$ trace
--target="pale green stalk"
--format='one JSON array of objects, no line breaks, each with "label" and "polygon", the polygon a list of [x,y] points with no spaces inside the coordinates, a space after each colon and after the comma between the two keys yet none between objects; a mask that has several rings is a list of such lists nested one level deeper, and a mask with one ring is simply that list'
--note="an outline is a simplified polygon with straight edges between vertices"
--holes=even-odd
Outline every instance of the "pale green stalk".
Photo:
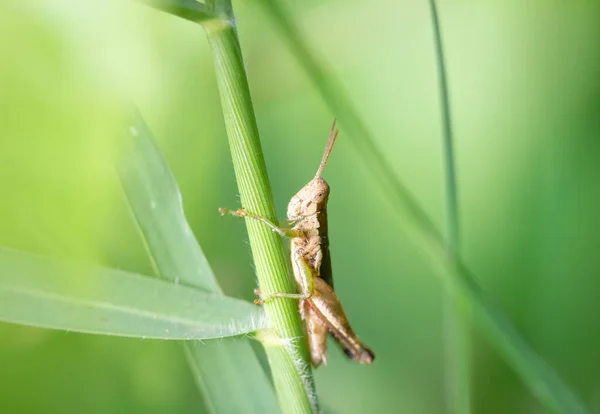
[{"label": "pale green stalk", "polygon": [[[215,1],[214,8],[219,17],[203,23],[212,53],[224,119],[242,206],[250,212],[265,217],[273,222],[277,221],[249,89],[231,7],[229,1]],[[272,332],[261,336],[268,356],[281,409],[287,413],[308,413],[317,409],[314,385],[305,342],[303,336],[303,328],[295,300],[279,298],[268,302],[264,305]],[[262,294],[267,295],[274,292],[295,292],[295,286],[292,280],[288,261],[284,254],[281,238],[264,224],[253,220],[245,220],[257,276]]]}]

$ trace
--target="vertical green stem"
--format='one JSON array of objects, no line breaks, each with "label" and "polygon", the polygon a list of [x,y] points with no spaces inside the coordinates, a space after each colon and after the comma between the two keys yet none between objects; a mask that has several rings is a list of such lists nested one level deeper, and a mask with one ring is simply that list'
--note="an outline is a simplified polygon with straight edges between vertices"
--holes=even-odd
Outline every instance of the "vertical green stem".
[{"label": "vertical green stem", "polygon": [[[203,23],[213,56],[217,83],[242,206],[251,212],[277,222],[263,155],[239,42],[235,28],[231,6],[228,1],[216,1],[214,7],[220,17]],[[279,298],[264,304],[272,332],[258,335],[263,340],[273,375],[280,406],[285,413],[310,413],[317,408],[311,369],[307,362],[308,355],[303,337],[303,330],[297,307],[297,301]],[[291,280],[289,264],[284,255],[281,239],[264,224],[253,220],[245,220],[260,288],[264,296],[276,292],[295,292],[295,286]]]},{"label": "vertical green stem", "polygon": [[[446,388],[448,405],[453,413],[460,414],[468,414],[470,410],[469,327],[468,314],[461,306],[460,294],[452,284],[448,284],[448,289],[444,299],[444,324],[446,352]],[[448,88],[445,64],[438,13],[435,0],[430,0],[430,7],[434,33],[434,39],[440,95],[442,118],[442,132],[445,161],[446,213],[446,229],[445,248],[448,260],[454,264],[459,250],[459,233],[458,202],[454,152]]]}]

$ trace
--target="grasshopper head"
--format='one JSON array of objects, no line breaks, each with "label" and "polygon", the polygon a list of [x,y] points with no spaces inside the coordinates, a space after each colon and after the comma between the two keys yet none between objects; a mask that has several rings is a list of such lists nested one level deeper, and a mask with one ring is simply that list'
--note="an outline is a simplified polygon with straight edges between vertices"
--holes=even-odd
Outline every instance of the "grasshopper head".
[{"label": "grasshopper head", "polygon": [[319,213],[325,209],[327,203],[330,190],[329,185],[321,177],[323,171],[338,133],[338,130],[335,129],[335,119],[334,119],[320,165],[314,178],[292,197],[288,205],[287,216],[289,220],[294,221]]},{"label": "grasshopper head", "polygon": [[315,177],[293,196],[288,205],[287,215],[289,220],[298,220],[305,217],[319,213],[326,207],[330,191],[329,185],[320,177]]}]

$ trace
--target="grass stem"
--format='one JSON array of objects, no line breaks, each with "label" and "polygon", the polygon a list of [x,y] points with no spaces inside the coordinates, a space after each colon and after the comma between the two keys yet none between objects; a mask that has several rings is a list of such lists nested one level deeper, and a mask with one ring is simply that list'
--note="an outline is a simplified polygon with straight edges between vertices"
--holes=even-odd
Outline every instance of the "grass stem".
[{"label": "grass stem", "polygon": [[[202,23],[206,32],[212,53],[222,109],[242,205],[248,211],[277,222],[251,98],[230,2],[225,0],[215,2],[214,6],[220,17]],[[280,298],[267,302],[264,306],[273,334],[258,336],[269,339],[264,342],[281,408],[284,413],[309,413],[317,410],[311,369],[308,363],[308,355],[303,337],[303,328],[295,300]],[[264,224],[253,220],[246,220],[248,235],[260,288],[264,296],[274,292],[295,292],[295,286],[290,275],[290,267],[284,254],[281,238]]]}]

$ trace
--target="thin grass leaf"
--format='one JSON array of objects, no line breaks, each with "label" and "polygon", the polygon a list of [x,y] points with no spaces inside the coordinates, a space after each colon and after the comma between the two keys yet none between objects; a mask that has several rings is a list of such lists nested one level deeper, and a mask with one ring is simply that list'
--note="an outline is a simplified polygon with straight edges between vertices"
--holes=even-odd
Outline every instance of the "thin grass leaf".
[{"label": "thin grass leaf", "polygon": [[0,321],[39,327],[87,333],[145,338],[168,339],[210,339],[251,333],[264,326],[264,315],[261,309],[247,302],[214,294],[136,274],[122,271],[61,261],[0,247]]},{"label": "thin grass leaf", "polygon": [[[447,289],[444,299],[444,324],[446,379],[445,383],[446,393],[446,401],[450,412],[458,414],[469,414],[471,410],[470,367],[470,313],[462,311],[460,295],[452,289]],[[429,0],[429,5],[434,36],[434,48],[436,57],[442,124],[442,140],[445,163],[445,195],[446,253],[449,260],[454,261],[460,250],[460,233],[458,199],[458,188],[456,176],[453,133],[449,93],[441,31],[437,8],[436,0]]]},{"label": "thin grass leaf", "polygon": [[[162,278],[194,286],[209,292],[221,292],[205,256],[197,242],[184,214],[181,195],[176,182],[157,147],[151,138],[150,133],[139,114],[132,110],[131,121],[122,140],[118,143],[120,153],[117,163],[118,174],[131,211],[145,242],[155,269]],[[215,219],[219,217],[215,210]]]},{"label": "thin grass leaf", "polygon": [[138,0],[139,2],[148,6],[171,14],[196,23],[211,19],[215,17],[213,13],[209,10],[207,6],[196,0]]},{"label": "thin grass leaf", "polygon": [[[208,263],[184,216],[180,193],[174,178],[156,146],[144,121],[136,109],[131,109],[124,127],[115,161],[117,171],[131,211],[144,239],[149,254],[160,277],[175,282],[185,283],[217,294],[221,292]],[[272,387],[254,352],[246,340],[225,339],[216,346],[212,344],[208,346],[187,342],[183,346],[195,380],[204,395],[208,411],[215,413],[233,413],[246,412],[275,413],[279,411]]]},{"label": "thin grass leaf", "polygon": [[508,320],[491,302],[476,280],[457,255],[455,263],[446,259],[445,242],[439,231],[414,197],[396,175],[392,167],[376,144],[360,113],[351,101],[343,85],[335,78],[328,75],[327,66],[316,56],[287,11],[278,0],[259,0],[261,4],[299,62],[315,85],[323,99],[349,131],[349,136],[357,149],[368,170],[375,175],[375,180],[381,187],[385,195],[395,208],[396,215],[408,236],[421,248],[432,266],[441,276],[450,289],[456,289],[466,308],[472,310],[475,323],[496,349],[521,377],[524,382],[543,404],[557,412],[564,413],[584,413],[588,411],[583,404],[547,363],[542,360],[517,333]]}]

